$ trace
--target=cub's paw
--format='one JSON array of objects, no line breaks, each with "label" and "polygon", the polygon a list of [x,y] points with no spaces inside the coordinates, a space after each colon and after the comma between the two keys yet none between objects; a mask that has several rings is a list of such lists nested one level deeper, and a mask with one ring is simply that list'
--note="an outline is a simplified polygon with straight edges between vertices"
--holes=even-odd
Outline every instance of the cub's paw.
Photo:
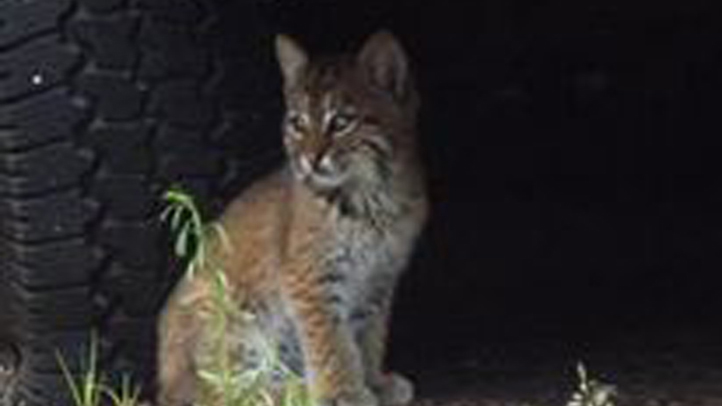
[{"label": "cub's paw", "polygon": [[363,390],[351,393],[343,393],[331,399],[323,399],[317,402],[318,406],[380,406],[380,402],[374,394],[373,392],[367,389],[363,389]]},{"label": "cub's paw", "polygon": [[399,374],[394,372],[384,375],[383,379],[375,388],[381,406],[403,406],[408,404],[414,399],[414,385],[410,380]]}]

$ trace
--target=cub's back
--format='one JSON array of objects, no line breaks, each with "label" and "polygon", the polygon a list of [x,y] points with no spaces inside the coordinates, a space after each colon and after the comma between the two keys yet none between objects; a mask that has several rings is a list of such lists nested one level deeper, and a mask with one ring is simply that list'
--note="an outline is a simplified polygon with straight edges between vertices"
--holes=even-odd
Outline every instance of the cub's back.
[{"label": "cub's back", "polygon": [[285,170],[279,170],[256,182],[230,203],[218,221],[227,240],[214,239],[211,254],[220,259],[220,264],[232,286],[242,290],[245,297],[262,297],[271,293],[274,288],[274,274],[278,269],[283,236],[284,222],[288,221],[288,207],[290,203],[289,179]]}]

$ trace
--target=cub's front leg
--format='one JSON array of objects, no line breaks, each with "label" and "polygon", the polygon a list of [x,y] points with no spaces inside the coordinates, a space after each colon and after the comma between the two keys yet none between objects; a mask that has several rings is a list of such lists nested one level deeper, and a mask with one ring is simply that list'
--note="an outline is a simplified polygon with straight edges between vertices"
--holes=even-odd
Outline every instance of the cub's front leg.
[{"label": "cub's front leg", "polygon": [[313,265],[307,264],[303,266],[295,266],[287,269],[283,276],[283,284],[284,296],[298,334],[305,361],[304,372],[310,384],[311,393],[322,406],[377,406],[378,402],[375,396],[366,385],[364,368],[360,352],[348,322],[334,303],[329,291],[329,287],[325,285],[323,276]]},{"label": "cub's front leg", "polygon": [[159,341],[157,361],[158,381],[159,389],[156,403],[161,406],[186,406],[194,403],[198,384],[194,364],[194,350],[198,341],[201,327],[195,312],[182,305],[181,298],[188,288],[183,280],[175,293],[171,295],[161,316],[158,331]]},{"label": "cub's front leg", "polygon": [[409,404],[414,398],[414,387],[412,382],[403,376],[395,372],[384,373],[384,360],[386,353],[388,331],[393,297],[393,287],[394,281],[389,281],[387,290],[382,292],[380,303],[369,304],[368,312],[362,312],[364,320],[357,320],[361,324],[357,326],[358,334],[358,343],[365,369],[366,381],[376,394],[382,406],[399,406]]}]

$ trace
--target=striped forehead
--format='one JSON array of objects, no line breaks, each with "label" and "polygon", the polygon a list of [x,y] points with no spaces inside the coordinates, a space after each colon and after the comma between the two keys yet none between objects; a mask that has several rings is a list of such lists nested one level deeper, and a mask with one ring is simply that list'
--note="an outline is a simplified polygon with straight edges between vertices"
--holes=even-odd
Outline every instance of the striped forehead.
[{"label": "striped forehead", "polygon": [[331,109],[341,102],[343,102],[345,91],[345,87],[348,83],[348,79],[350,68],[349,64],[342,60],[334,59],[332,60],[325,60],[313,65],[307,74],[304,89],[304,104],[307,110],[310,110],[314,114],[321,114],[325,111]]},{"label": "striped forehead", "polygon": [[338,87],[348,72],[350,67],[346,60],[336,58],[334,59],[323,59],[311,66],[306,77],[306,91],[310,93],[316,93],[316,95],[326,93]]}]

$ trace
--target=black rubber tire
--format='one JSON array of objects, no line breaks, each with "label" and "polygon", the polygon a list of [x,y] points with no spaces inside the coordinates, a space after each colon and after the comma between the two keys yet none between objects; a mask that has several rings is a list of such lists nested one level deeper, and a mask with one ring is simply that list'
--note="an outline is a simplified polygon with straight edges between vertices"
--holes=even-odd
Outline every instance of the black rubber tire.
[{"label": "black rubber tire", "polygon": [[[0,362],[14,364],[13,385],[0,381],[0,404],[65,405],[69,394],[57,364],[56,351],[61,353],[75,372],[83,369],[79,361],[86,357],[91,331],[97,332],[103,368],[113,377],[128,373],[152,390],[155,346],[155,320],[169,282],[167,239],[156,218],[161,194],[171,183],[180,183],[206,203],[219,196],[221,201],[279,157],[274,135],[278,110],[268,31],[254,15],[254,2],[236,6],[231,17],[221,5],[195,0],[11,0],[0,2],[0,309]],[[244,25],[224,23],[224,18],[242,18]],[[241,135],[265,133],[256,140]]]}]

